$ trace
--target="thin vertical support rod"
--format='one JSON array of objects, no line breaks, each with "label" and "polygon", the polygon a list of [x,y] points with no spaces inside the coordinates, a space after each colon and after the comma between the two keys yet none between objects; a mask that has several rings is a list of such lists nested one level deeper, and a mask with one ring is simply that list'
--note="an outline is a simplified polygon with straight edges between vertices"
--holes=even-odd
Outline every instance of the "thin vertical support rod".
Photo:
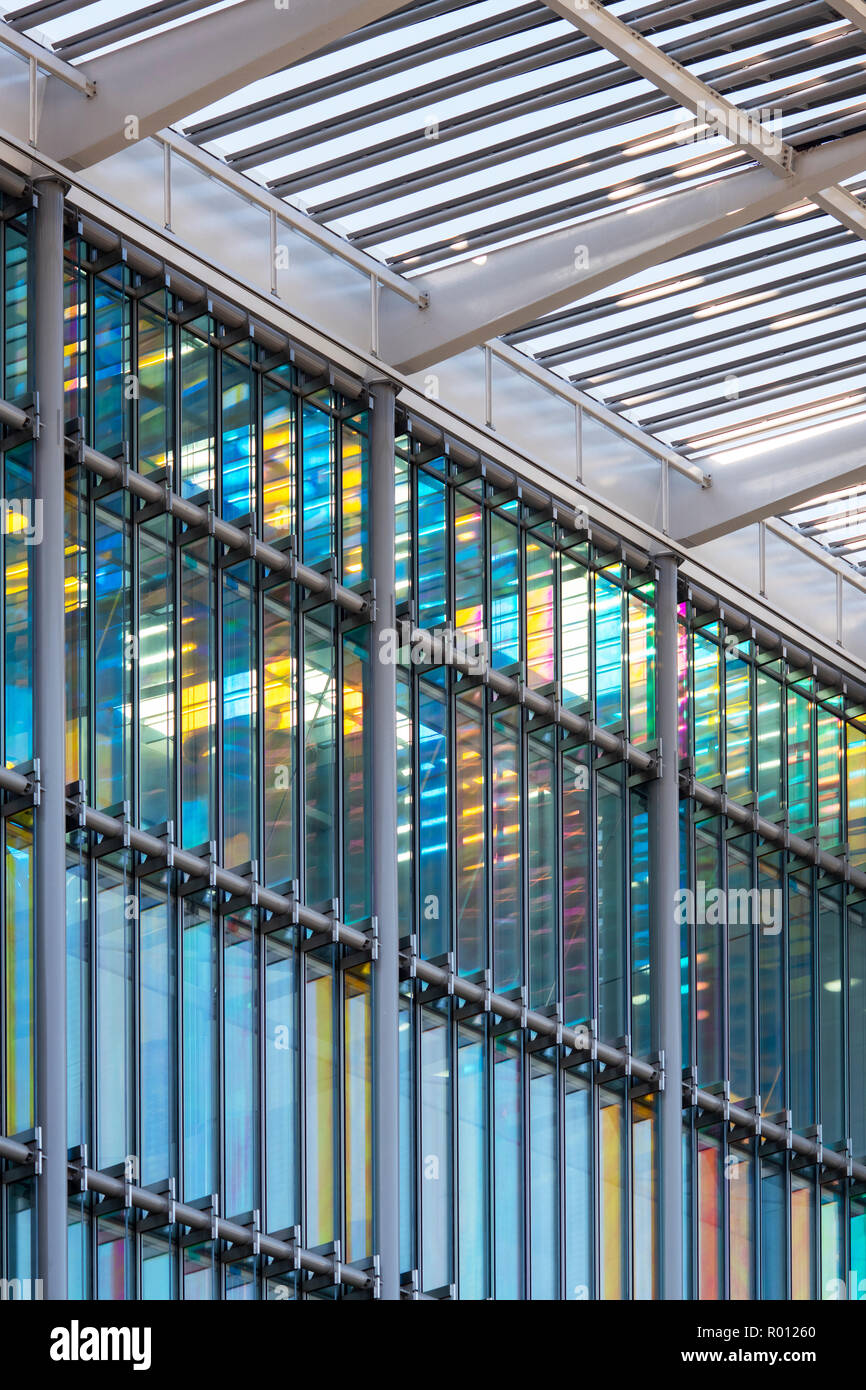
[{"label": "thin vertical support rod", "polygon": [[42,1131],[44,1165],[38,1188],[38,1275],[43,1281],[43,1297],[56,1300],[67,1298],[67,1048],[66,1025],[65,816],[64,527],[63,273],[64,183],[53,177],[37,181],[33,272],[34,318],[34,383],[39,399],[40,431],[35,450],[34,499],[42,511],[42,538],[33,548],[34,608],[34,752],[40,757],[41,803],[35,814],[36,1098],[36,1120]]},{"label": "thin vertical support rod", "polygon": [[377,379],[371,383],[370,442],[370,571],[375,584],[376,609],[371,656],[371,805],[373,911],[377,919],[378,947],[374,989],[374,1058],[375,1108],[374,1181],[377,1248],[380,1260],[381,1298],[392,1301],[400,1299],[399,1208],[399,1087],[398,1032],[399,948],[397,858],[396,668],[392,635],[396,625],[395,570],[395,384],[388,380]]},{"label": "thin vertical support rod", "polygon": [[660,739],[661,770],[651,789],[652,858],[653,992],[656,1045],[664,1054],[665,1086],[660,1098],[660,1235],[662,1275],[660,1294],[666,1300],[680,1300],[683,1296],[683,1241],[681,960],[680,929],[675,911],[679,881],[678,644],[677,557],[666,553],[656,557],[658,573],[655,616],[657,688],[657,732]]}]

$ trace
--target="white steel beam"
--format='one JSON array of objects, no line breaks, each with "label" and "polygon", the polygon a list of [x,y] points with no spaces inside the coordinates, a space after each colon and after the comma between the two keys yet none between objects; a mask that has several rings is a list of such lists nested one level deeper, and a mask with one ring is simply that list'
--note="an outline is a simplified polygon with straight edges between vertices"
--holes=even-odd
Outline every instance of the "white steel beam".
[{"label": "white steel beam", "polygon": [[704,491],[682,486],[672,478],[670,534],[681,546],[698,546],[769,517],[777,516],[823,495],[851,487],[866,480],[866,420],[862,416],[843,419],[823,428],[805,430],[793,436],[782,436],[751,446],[705,461],[712,473],[712,486]]},{"label": "white steel beam", "polygon": [[866,32],[866,3],[862,0],[828,0],[829,6],[855,26]]},{"label": "white steel beam", "polygon": [[[796,160],[795,151],[758,119],[719,94],[642,35],[614,15],[598,0],[545,0],[550,10],[571,23],[694,115],[699,125],[751,154],[757,161],[784,178],[791,176]],[[814,202],[859,237],[866,239],[866,206],[844,188],[833,187],[818,191]],[[866,3],[835,4],[846,17],[866,29]]]},{"label": "white steel beam", "polygon": [[273,0],[243,0],[237,5],[147,37],[86,63],[82,70],[95,85],[96,95],[86,103],[58,84],[48,84],[40,120],[38,149],[72,169],[86,168],[193,112],[288,64],[313,55],[328,44],[398,8],[401,0],[295,0],[280,6]]},{"label": "white steel beam", "polygon": [[716,92],[686,68],[668,56],[648,39],[615,16],[597,0],[544,0],[552,11],[572,24],[687,110],[700,117],[714,132],[749,152],[760,163],[785,178],[791,174],[795,161],[794,150],[758,120]]},{"label": "white steel beam", "polygon": [[403,372],[412,373],[525,324],[529,320],[593,294],[651,267],[685,254],[734,230],[792,205],[866,169],[866,133],[834,141],[800,155],[793,175],[783,180],[766,168],[753,169],[504,247],[476,259],[467,259],[411,280],[413,285],[429,294],[429,307],[422,313],[405,305],[389,304],[381,319],[381,357]]},{"label": "white steel beam", "polygon": [[4,20],[0,20],[0,43],[20,57],[36,64],[38,69],[59,79],[81,95],[92,97],[95,89],[92,82],[83,71],[58,56],[25,34],[19,33]]}]

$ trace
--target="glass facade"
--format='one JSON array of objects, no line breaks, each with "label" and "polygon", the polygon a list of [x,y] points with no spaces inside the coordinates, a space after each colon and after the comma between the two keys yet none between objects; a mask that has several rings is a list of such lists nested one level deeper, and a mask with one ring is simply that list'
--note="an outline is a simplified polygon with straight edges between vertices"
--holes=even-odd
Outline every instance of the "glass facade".
[{"label": "glass facade", "polygon": [[[683,583],[679,611],[680,898],[663,921],[654,894],[653,780],[658,770],[657,587],[654,564],[581,530],[428,442],[398,410],[394,465],[397,613],[469,657],[462,662],[397,639],[397,871],[403,976],[400,986],[400,1266],[404,1288],[458,1299],[653,1299],[661,1296],[660,1033],[654,940],[665,927],[681,939],[683,1296],[716,1299],[861,1297],[866,1288],[864,1186],[844,1165],[866,1160],[866,835],[866,713],[849,696],[701,606]],[[90,446],[203,508],[199,528],[70,459],[66,487],[66,778],[80,802],[362,933],[373,922],[371,764],[373,633],[369,618],[222,543],[207,518],[229,521],[359,595],[369,583],[370,416],[366,394],[351,398],[173,293],[73,236],[66,245],[66,420]],[[75,1160],[214,1214],[365,1270],[377,1253],[374,1199],[376,956],[273,912],[262,904],[70,819],[66,860],[68,1139]],[[68,1239],[70,1295],[101,1300],[334,1297],[267,1253],[87,1192],[71,1191]],[[8,802],[2,822],[5,881],[0,938],[0,1136],[24,1136],[35,1124],[34,807]],[[33,759],[32,552],[20,527],[3,532],[2,742],[7,770]],[[34,391],[27,218],[3,223],[2,376],[7,401]],[[0,1194],[0,1278],[34,1275],[38,1177],[23,1172]],[[4,449],[3,498],[33,498],[33,443]]]}]

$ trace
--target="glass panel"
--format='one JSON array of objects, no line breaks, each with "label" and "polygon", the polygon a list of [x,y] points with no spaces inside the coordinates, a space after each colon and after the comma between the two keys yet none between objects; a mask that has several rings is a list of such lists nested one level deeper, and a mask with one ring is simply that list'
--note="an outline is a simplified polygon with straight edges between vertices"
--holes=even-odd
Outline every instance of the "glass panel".
[{"label": "glass panel", "polygon": [[219,942],[210,909],[188,898],[183,900],[183,1037],[184,1199],[193,1201],[217,1191],[217,1124],[219,1100],[218,1056]]},{"label": "glass panel", "polygon": [[741,801],[746,801],[752,788],[751,769],[751,734],[750,665],[744,661],[736,658],[726,646],[725,653],[725,675],[726,771],[726,783],[728,795]]},{"label": "glass panel", "polygon": [[563,703],[569,708],[583,706],[590,700],[589,656],[589,618],[590,610],[588,573],[585,568],[569,556],[563,555],[561,559],[560,580],[561,586],[562,672]]},{"label": "glass panel", "polygon": [[557,1078],[556,1055],[553,1050],[531,1055],[529,1061],[530,1148],[531,1296],[534,1300],[553,1300],[559,1298],[559,1211],[557,1175],[558,1167]]},{"label": "glass panel", "polygon": [[542,544],[529,532],[526,544],[526,638],[527,678],[530,686],[536,688],[551,683],[555,677],[555,623],[554,610],[555,556],[549,547]]},{"label": "glass panel", "polygon": [[347,1259],[355,1262],[373,1253],[372,1090],[372,1017],[370,965],[366,964],[345,972],[344,1018],[346,1069],[345,1095],[346,1163],[346,1237]]},{"label": "glass panel", "polygon": [[720,732],[720,654],[718,646],[696,632],[693,641],[694,688],[694,740],[695,774],[698,781],[712,781],[720,772],[719,742]]},{"label": "glass panel", "polygon": [[482,707],[482,692],[474,692],[456,702],[455,738],[457,763],[455,781],[456,819],[457,933],[458,968],[462,974],[470,974],[484,967],[487,952],[485,898],[485,820],[484,807],[485,775],[481,711]]},{"label": "glass panel", "polygon": [[655,737],[655,657],[654,610],[639,595],[631,594],[628,599],[629,629],[629,737],[634,744],[642,745]]},{"label": "glass panel", "polygon": [[431,1009],[421,1009],[421,1195],[422,1255],[421,1278],[423,1292],[438,1289],[451,1282],[451,1204],[450,1069],[448,1029],[442,1016]]},{"label": "glass panel", "polygon": [[418,605],[419,623],[422,628],[437,628],[443,625],[446,617],[448,569],[446,535],[446,497],[445,486],[441,481],[423,473],[417,473],[417,505]]},{"label": "glass panel", "polygon": [[724,1245],[721,1147],[718,1139],[708,1134],[697,1134],[698,1239],[698,1270],[699,1286],[698,1297],[702,1300],[721,1300],[724,1296]]},{"label": "glass panel", "polygon": [[625,1034],[625,978],[626,958],[624,808],[624,793],[621,770],[613,770],[597,776],[598,947],[599,1037],[611,1041]]},{"label": "glass panel", "polygon": [[369,794],[367,790],[370,767],[370,750],[369,686],[370,680],[369,631],[359,628],[356,633],[346,635],[343,640],[343,837],[344,883],[343,906],[344,920],[349,923],[366,921],[371,915],[370,889],[371,885]]},{"label": "glass panel", "polygon": [[10,1136],[30,1129],[34,1123],[34,1067],[35,1003],[33,907],[33,849],[32,812],[6,820],[4,948],[5,968],[5,1058],[6,1123]]},{"label": "glass panel", "polygon": [[557,951],[556,928],[557,919],[556,822],[554,767],[552,754],[540,743],[529,739],[527,759],[528,774],[529,904],[529,1001],[531,1009],[553,1006],[558,998],[556,957]]},{"label": "glass panel", "polygon": [[258,966],[252,912],[225,917],[223,928],[223,987],[224,993],[223,1056],[225,1103],[224,1127],[225,1137],[225,1198],[227,1214],[241,1214],[260,1206],[257,1176],[259,1163],[258,1126],[258,1055],[259,1051]]},{"label": "glass panel", "polygon": [[366,435],[344,423],[342,430],[342,537],[343,553],[342,576],[344,584],[357,585],[368,575],[368,441]]},{"label": "glass panel", "polygon": [[336,851],[336,720],[335,655],[330,634],[308,617],[304,623],[304,697],[305,835],[305,900],[309,906],[316,906],[335,896]]},{"label": "glass panel", "polygon": [[631,863],[630,887],[631,931],[631,1024],[632,1048],[635,1055],[646,1056],[650,1052],[652,1039],[650,909],[650,864],[648,796],[637,786],[630,794],[630,841]]},{"label": "glass panel", "polygon": [[523,1298],[523,1121],[521,1039],[513,1034],[494,1039],[494,1135],[494,1178],[495,1296],[498,1301]]},{"label": "glass panel", "polygon": [[623,1120],[623,1103],[619,1097],[600,1089],[599,1094],[600,1151],[599,1216],[601,1255],[601,1297],[606,1300],[621,1300],[627,1296],[627,1254],[625,1242],[625,1132]]},{"label": "glass panel", "polygon": [[492,514],[490,518],[491,594],[491,659],[494,667],[506,667],[520,660],[519,622],[520,560],[517,528],[499,514]]},{"label": "glass panel", "polygon": [[263,767],[265,828],[264,834],[265,883],[275,885],[296,877],[297,752],[297,669],[295,651],[294,593],[291,586],[281,586],[263,599],[263,631],[264,763]]},{"label": "glass panel", "polygon": [[623,595],[620,587],[599,574],[595,578],[595,641],[596,717],[600,725],[617,724],[623,717],[622,675],[623,655]]},{"label": "glass panel", "polygon": [[811,875],[789,876],[789,1046],[790,1104],[794,1129],[800,1129],[815,1123],[815,1075],[816,1043],[814,1024],[815,1006],[813,985],[812,892]]},{"label": "glass panel", "polygon": [[258,808],[256,715],[258,706],[255,604],[252,567],[247,563],[223,572],[222,613],[222,727],[221,732],[223,787],[224,862],[229,867],[241,865],[256,857]]},{"label": "glass panel", "polygon": [[96,926],[96,1052],[97,1166],[103,1169],[124,1162],[132,1152],[132,1044],[132,1020],[133,924],[137,915],[137,901],[132,883],[121,873],[100,861],[97,871]]},{"label": "glass panel", "polygon": [[333,424],[330,416],[306,400],[302,407],[303,437],[303,516],[302,557],[305,563],[312,565],[327,559],[334,551],[334,480],[333,451]]},{"label": "glass panel", "polygon": [[487,1162],[487,1122],[485,1045],[483,1031],[478,1026],[461,1026],[458,1030],[457,1076],[459,1185],[457,1230],[459,1254],[459,1297],[464,1300],[480,1300],[488,1297],[489,1275],[488,1234],[489,1224]]},{"label": "glass panel", "polygon": [[503,719],[493,719],[492,823],[494,990],[508,991],[520,983],[522,972],[521,945],[520,798],[520,762],[517,740]]},{"label": "glass panel", "polygon": [[450,944],[448,861],[448,766],[447,715],[445,702],[432,691],[422,686],[419,691],[418,757],[419,761],[418,808],[420,915],[421,954],[430,959],[443,953]]},{"label": "glass panel", "polygon": [[298,1221],[298,1104],[299,1054],[297,980],[297,959],[289,930],[266,934],[264,938],[265,966],[265,1080],[267,1163],[266,1229],[272,1231],[284,1230]]},{"label": "glass panel", "polygon": [[591,1297],[593,1288],[592,1185],[592,1116],[590,1083],[581,1076],[568,1071],[565,1078],[564,1121],[564,1181],[566,1210],[565,1223],[565,1299],[584,1301]]},{"label": "glass panel", "polygon": [[305,1034],[306,1164],[306,1213],[305,1238],[310,1246],[326,1244],[335,1238],[335,1207],[337,1195],[338,1134],[335,1109],[337,1099],[335,993],[333,967],[317,955],[308,954],[305,958],[306,970],[305,1000],[306,1006]]},{"label": "glass panel", "polygon": [[728,1181],[727,1190],[729,1205],[730,1235],[730,1299],[735,1301],[755,1299],[755,1254],[754,1161],[750,1153],[731,1148],[725,1161],[725,1176]]},{"label": "glass panel", "polygon": [[633,1260],[634,1280],[633,1297],[638,1300],[649,1300],[657,1297],[658,1263],[657,1156],[655,1101],[635,1102],[632,1108],[633,1225]]}]

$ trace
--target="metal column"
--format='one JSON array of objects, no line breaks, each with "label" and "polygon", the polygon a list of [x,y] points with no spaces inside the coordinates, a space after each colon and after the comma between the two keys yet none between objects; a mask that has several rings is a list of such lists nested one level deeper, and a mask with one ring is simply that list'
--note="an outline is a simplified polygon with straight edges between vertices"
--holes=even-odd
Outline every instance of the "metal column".
[{"label": "metal column", "polygon": [[38,1273],[46,1300],[67,1298],[67,1088],[65,862],[64,465],[63,332],[63,225],[65,184],[53,177],[38,181],[32,282],[35,310],[33,323],[34,383],[39,398],[40,434],[35,448],[34,499],[42,509],[42,539],[32,550],[34,593],[34,751],[39,758],[42,784],[41,803],[35,815],[36,1089],[36,1120],[42,1131],[44,1166],[38,1185]]},{"label": "metal column", "polygon": [[376,610],[371,657],[371,701],[372,739],[371,804],[373,910],[378,922],[378,958],[375,968],[374,1005],[374,1060],[375,1110],[374,1177],[376,1224],[376,1247],[380,1256],[381,1297],[388,1300],[399,1300],[399,1159],[398,962],[399,940],[397,860],[396,671],[393,642],[383,635],[395,628],[395,384],[381,379],[371,382],[369,527],[370,569],[376,588]]},{"label": "metal column", "polygon": [[661,1297],[667,1300],[682,1300],[683,1259],[682,1086],[681,979],[680,929],[675,912],[679,882],[679,825],[677,556],[665,553],[656,557],[658,576],[655,617],[657,688],[657,732],[661,742],[661,776],[652,784],[651,807],[653,834],[651,849],[654,1004],[654,1027],[657,1047],[664,1052],[665,1087],[660,1098],[660,1199]]}]

